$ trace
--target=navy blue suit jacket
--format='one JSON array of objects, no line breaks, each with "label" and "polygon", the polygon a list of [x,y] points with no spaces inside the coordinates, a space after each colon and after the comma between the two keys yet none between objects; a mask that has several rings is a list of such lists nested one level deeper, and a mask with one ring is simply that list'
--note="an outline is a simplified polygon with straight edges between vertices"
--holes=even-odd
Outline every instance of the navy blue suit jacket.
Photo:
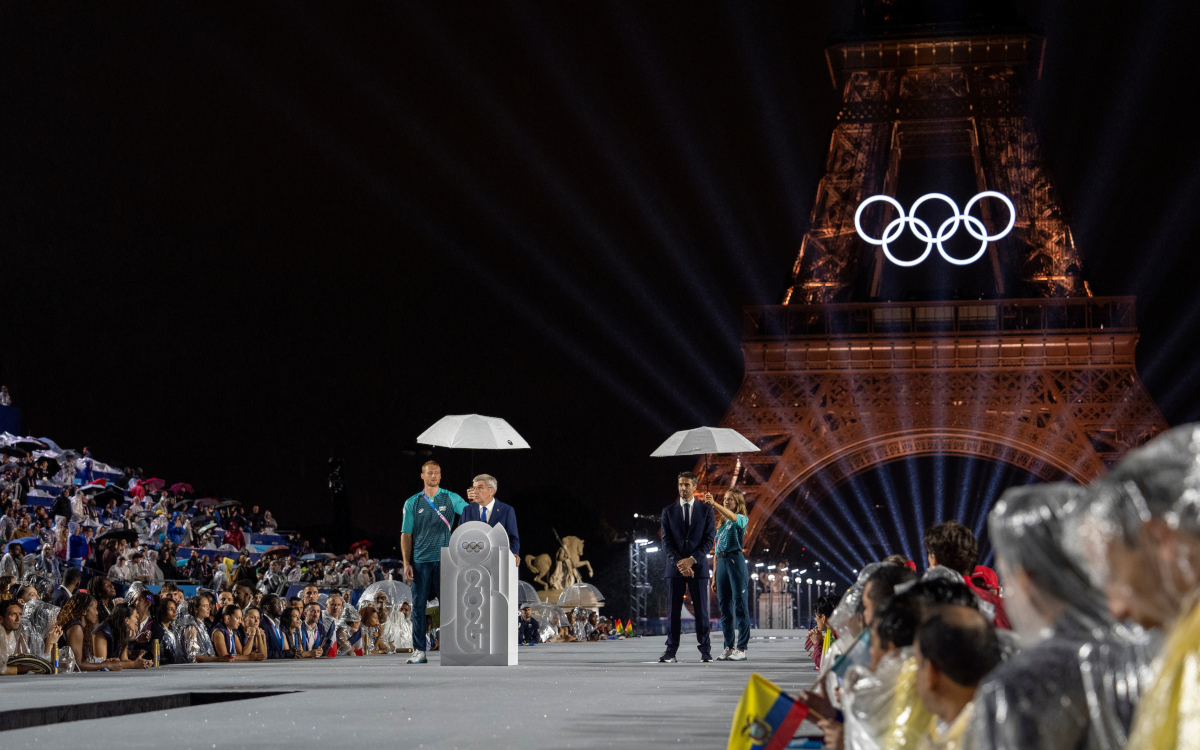
[{"label": "navy blue suit jacket", "polygon": [[[501,524],[507,532],[510,542],[510,550],[514,555],[519,553],[519,537],[515,510],[510,506],[496,499],[493,504],[492,510],[486,522],[491,526]],[[480,506],[472,501],[464,510],[461,516],[460,523],[480,520]]]},{"label": "navy blue suit jacket", "polygon": [[706,556],[712,551],[715,539],[714,509],[698,499],[693,502],[690,530],[684,525],[683,509],[677,499],[662,511],[660,530],[662,544],[667,553],[665,577],[683,577],[676,565],[677,561],[691,556],[697,562],[693,567],[695,578],[711,578],[709,561]]}]

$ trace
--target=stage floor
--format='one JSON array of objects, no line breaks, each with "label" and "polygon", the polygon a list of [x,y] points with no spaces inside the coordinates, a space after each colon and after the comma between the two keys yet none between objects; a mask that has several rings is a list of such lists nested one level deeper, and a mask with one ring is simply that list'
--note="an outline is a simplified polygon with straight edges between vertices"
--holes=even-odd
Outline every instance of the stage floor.
[{"label": "stage floor", "polygon": [[692,636],[685,635],[679,665],[656,664],[665,638],[655,637],[598,643],[549,644],[520,649],[518,667],[441,667],[435,652],[427,665],[408,665],[398,656],[222,665],[191,665],[136,672],[0,678],[0,711],[101,701],[154,699],[175,694],[253,691],[297,691],[293,693],[1,731],[0,747],[87,750],[267,748],[327,747],[474,748],[570,748],[649,747],[724,748],[738,698],[752,670],[792,691],[810,685],[816,673],[803,649],[803,631],[754,631],[747,662],[701,664]]}]

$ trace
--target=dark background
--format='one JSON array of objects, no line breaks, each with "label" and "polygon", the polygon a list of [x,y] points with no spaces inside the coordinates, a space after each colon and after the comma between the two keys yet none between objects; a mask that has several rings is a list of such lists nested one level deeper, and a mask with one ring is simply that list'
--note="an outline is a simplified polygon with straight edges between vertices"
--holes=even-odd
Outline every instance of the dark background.
[{"label": "dark background", "polygon": [[[0,372],[31,432],[214,494],[267,506],[286,527],[328,533],[326,458],[345,456],[354,534],[394,546],[403,499],[419,489],[419,461],[401,450],[443,414],[476,412],[506,418],[533,445],[533,451],[475,455],[475,469],[499,476],[499,497],[518,506],[527,553],[552,552],[553,529],[587,538],[590,558],[624,569],[624,546],[604,545],[673,498],[674,473],[693,463],[648,458],[672,431],[719,421],[741,377],[739,308],[782,301],[839,106],[823,56],[825,45],[854,31],[852,3],[482,4],[357,4],[352,8],[283,2],[228,5],[165,3],[8,3],[0,10]],[[1200,190],[1192,19],[1181,2],[1078,2],[1019,3],[1018,15],[1049,40],[1043,78],[1033,86],[1031,106],[1095,294],[1138,294],[1140,372],[1171,424],[1195,419],[1200,311],[1194,260]],[[449,488],[463,492],[471,474],[468,456],[438,449]]]}]

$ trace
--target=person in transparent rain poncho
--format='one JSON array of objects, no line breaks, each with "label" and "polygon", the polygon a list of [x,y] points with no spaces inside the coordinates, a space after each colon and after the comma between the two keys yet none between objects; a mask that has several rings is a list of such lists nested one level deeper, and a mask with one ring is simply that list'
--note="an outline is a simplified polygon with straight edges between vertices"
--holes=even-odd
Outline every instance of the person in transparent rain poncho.
[{"label": "person in transparent rain poncho", "polygon": [[1150,637],[1139,627],[1118,623],[1110,616],[1103,593],[1092,585],[1085,570],[1068,554],[1063,544],[1064,520],[1085,511],[1090,502],[1090,491],[1077,486],[1060,483],[1011,488],[1003,494],[989,518],[989,531],[1004,589],[1006,610],[1022,648],[985,679],[975,697],[975,711],[965,739],[969,746],[986,750],[1055,750],[1059,748],[1087,748],[1091,750],[1119,750],[1125,743],[1134,708],[1149,679],[1153,645]]},{"label": "person in transparent rain poncho", "polygon": [[1200,739],[1200,424],[1176,427],[1126,456],[1105,478],[1093,485],[1093,500],[1086,512],[1073,517],[1067,537],[1069,548],[1086,563],[1096,585],[1106,592],[1110,611],[1118,619],[1130,619],[1144,627],[1165,629],[1165,640],[1154,662],[1154,673],[1137,706],[1126,747],[1151,750],[1196,746]]},{"label": "person in transparent rain poncho", "polygon": [[379,621],[379,640],[388,647],[388,653],[412,651],[412,622],[411,617],[410,590],[407,585],[399,581],[385,580],[373,584],[365,589],[359,599],[360,604],[370,602],[374,604]]},{"label": "person in transparent rain poncho", "polygon": [[204,620],[212,613],[213,601],[208,592],[199,592],[188,603],[186,613],[178,614],[173,626],[176,651],[174,664],[215,662],[222,660],[217,655]]},{"label": "person in transparent rain poncho", "polygon": [[[940,605],[957,605],[978,609],[978,599],[960,579],[952,581],[936,576],[919,581],[909,581],[896,586],[894,595],[885,599],[873,615],[869,629],[870,641],[864,662],[849,666],[840,685],[833,689],[836,683],[832,674],[823,684],[830,692],[823,695],[817,691],[800,691],[799,697],[824,717],[817,725],[825,732],[826,746],[856,750],[889,750],[915,747],[933,723],[933,716],[922,706],[916,691],[917,664],[912,647],[914,635],[925,612]],[[837,703],[843,710],[844,723],[834,720]]]}]

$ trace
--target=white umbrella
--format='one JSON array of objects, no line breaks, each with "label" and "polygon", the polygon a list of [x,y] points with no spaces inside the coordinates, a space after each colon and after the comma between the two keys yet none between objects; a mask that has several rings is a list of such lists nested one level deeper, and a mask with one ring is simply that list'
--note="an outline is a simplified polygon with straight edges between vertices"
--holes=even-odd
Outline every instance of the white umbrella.
[{"label": "white umbrella", "polygon": [[760,450],[756,445],[735,430],[728,428],[700,427],[676,432],[652,453],[652,457],[682,456],[704,454],[706,459],[706,477],[708,464],[708,454],[721,454],[751,452],[756,452]]},{"label": "white umbrella", "polygon": [[529,449],[529,445],[504,419],[471,414],[469,415],[453,415],[444,417],[418,436],[417,442],[441,447],[496,450],[503,449]]},{"label": "white umbrella", "polygon": [[757,446],[735,430],[728,428],[699,427],[694,429],[676,432],[654,451],[650,456],[655,457],[752,452],[756,452],[760,450]]}]

